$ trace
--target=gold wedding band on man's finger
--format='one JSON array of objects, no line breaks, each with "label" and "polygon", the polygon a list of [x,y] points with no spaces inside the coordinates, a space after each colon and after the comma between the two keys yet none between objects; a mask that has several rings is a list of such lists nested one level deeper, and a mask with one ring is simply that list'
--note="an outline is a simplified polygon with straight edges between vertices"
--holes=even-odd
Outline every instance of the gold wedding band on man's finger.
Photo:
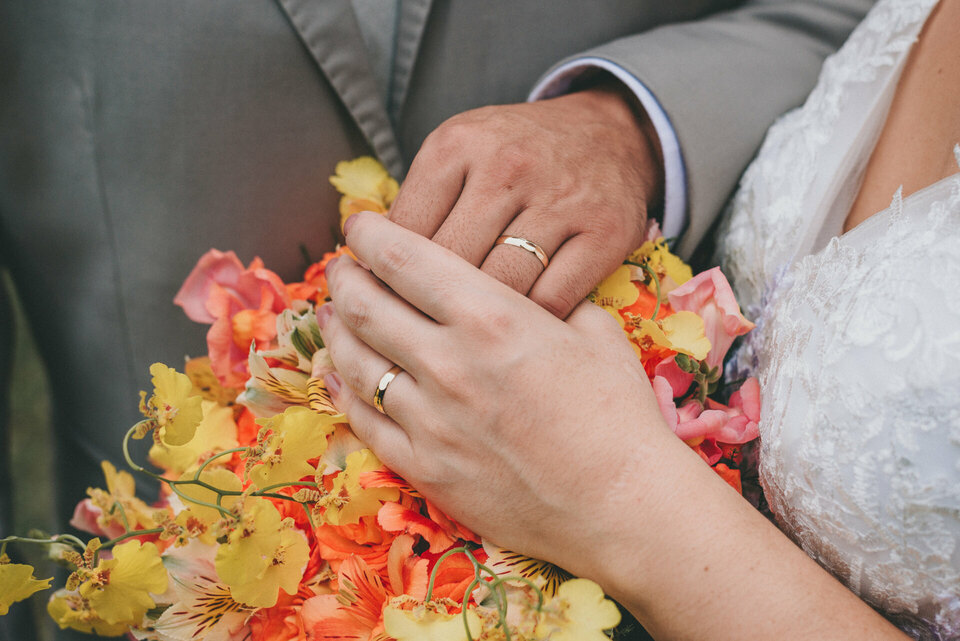
[{"label": "gold wedding band on man's finger", "polygon": [[521,237],[509,235],[502,235],[495,241],[495,246],[502,245],[508,245],[521,248],[535,255],[546,270],[549,263],[549,258],[544,250],[537,244],[527,239]]},{"label": "gold wedding band on man's finger", "polygon": [[374,407],[382,414],[386,414],[384,409],[383,402],[388,386],[396,377],[399,373],[403,371],[401,367],[394,365],[379,380],[376,391],[374,392],[373,403]]}]

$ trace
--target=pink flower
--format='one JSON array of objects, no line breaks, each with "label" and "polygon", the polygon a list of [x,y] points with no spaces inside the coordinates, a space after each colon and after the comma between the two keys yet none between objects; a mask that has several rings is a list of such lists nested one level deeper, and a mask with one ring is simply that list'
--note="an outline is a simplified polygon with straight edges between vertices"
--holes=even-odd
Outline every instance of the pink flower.
[{"label": "pink flower", "polygon": [[285,285],[275,273],[264,268],[262,261],[256,257],[245,269],[235,253],[210,249],[198,262],[175,297],[174,302],[182,307],[189,318],[197,322],[212,324],[207,336],[208,348],[212,369],[224,385],[237,388],[242,387],[248,377],[247,360],[251,342],[256,340],[258,348],[269,348],[276,337],[276,315],[290,306],[291,302]]},{"label": "pink flower", "polygon": [[708,411],[717,410],[724,412],[728,418],[722,429],[714,437],[720,442],[731,444],[742,444],[754,439],[759,435],[758,427],[761,405],[759,384],[756,378],[750,377],[742,385],[729,399],[729,407],[708,399],[707,403]]},{"label": "pink flower", "polygon": [[670,384],[674,398],[679,397],[686,393],[694,379],[694,375],[684,371],[677,365],[675,357],[672,356],[659,362],[654,369],[654,376],[663,378]]},{"label": "pink flower", "polygon": [[731,395],[729,407],[708,399],[705,407],[695,400],[689,400],[678,408],[675,404],[674,389],[665,377],[656,376],[652,383],[658,405],[668,425],[678,437],[692,445],[696,445],[705,440],[713,440],[721,443],[734,444],[743,444],[758,437],[758,424],[760,416],[760,389],[756,378],[749,378],[738,391]]},{"label": "pink flower", "polygon": [[126,530],[118,520],[112,520],[101,526],[103,511],[88,498],[82,500],[76,505],[74,513],[69,523],[72,527],[107,539],[111,539],[124,534]]},{"label": "pink flower", "polygon": [[735,337],[742,335],[753,329],[754,324],[743,317],[738,304],[726,278],[719,268],[713,268],[697,275],[667,294],[671,305],[677,311],[685,310],[694,312],[704,320],[705,333],[712,345],[706,361],[711,367],[720,366]]}]

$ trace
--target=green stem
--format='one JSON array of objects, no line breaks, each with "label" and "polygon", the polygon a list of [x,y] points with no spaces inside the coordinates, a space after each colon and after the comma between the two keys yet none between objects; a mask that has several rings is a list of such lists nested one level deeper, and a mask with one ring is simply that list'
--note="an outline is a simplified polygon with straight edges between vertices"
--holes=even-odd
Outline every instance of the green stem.
[{"label": "green stem", "polygon": [[449,557],[458,553],[467,553],[471,559],[472,558],[467,547],[461,546],[462,547],[452,548],[445,553],[437,560],[431,573],[427,591],[425,597],[425,603],[432,601],[432,595],[438,570],[441,564]]},{"label": "green stem", "polygon": [[307,520],[312,532],[315,528],[315,525],[313,521],[311,512],[306,503],[300,503],[306,515]]},{"label": "green stem", "polygon": [[482,580],[478,575],[468,586],[465,592],[462,607],[462,616],[467,637],[467,641],[474,641],[469,628],[469,621],[467,609],[467,604],[468,596]]},{"label": "green stem", "polygon": [[126,514],[125,510],[123,506],[120,502],[115,500],[113,506],[111,507],[110,514],[113,514],[119,508],[119,515],[125,531],[129,531],[130,529],[129,523]]},{"label": "green stem", "polygon": [[164,481],[163,477],[135,463],[129,451],[129,441],[140,425],[150,419],[146,419],[132,426],[125,435],[122,444],[123,455],[128,466],[135,471],[146,474],[160,481]]},{"label": "green stem", "polygon": [[134,531],[126,533],[108,541],[103,544],[100,549],[106,549],[113,546],[122,541],[127,539],[139,536],[144,536],[161,533],[165,530],[162,528],[153,528],[151,529]]},{"label": "green stem", "polygon": [[198,480],[201,474],[208,464],[217,459],[224,456],[233,454],[233,453],[246,451],[250,448],[244,447],[238,447],[236,448],[232,448],[221,452],[209,458],[200,465],[194,476],[194,480]]},{"label": "green stem", "polygon": [[0,539],[4,550],[9,542],[31,543],[49,545],[59,543],[68,542],[82,552],[86,550],[86,545],[81,541],[71,535],[57,535],[47,539],[31,538],[27,537],[11,536]]},{"label": "green stem", "polygon": [[174,484],[170,484],[171,490],[182,499],[191,503],[217,510],[221,515],[227,518],[232,518],[233,514],[221,506],[190,497],[181,492]]}]

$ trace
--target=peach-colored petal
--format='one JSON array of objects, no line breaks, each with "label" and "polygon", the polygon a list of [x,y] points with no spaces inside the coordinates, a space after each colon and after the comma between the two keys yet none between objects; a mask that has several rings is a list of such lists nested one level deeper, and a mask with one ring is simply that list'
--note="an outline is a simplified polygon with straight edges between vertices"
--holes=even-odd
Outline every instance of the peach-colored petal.
[{"label": "peach-colored petal", "polygon": [[123,526],[118,523],[112,522],[105,528],[101,526],[98,520],[103,513],[101,509],[93,504],[89,498],[81,501],[76,505],[74,513],[69,523],[75,528],[107,539],[111,539],[119,536],[125,533]]},{"label": "peach-colored petal", "polygon": [[711,349],[705,360],[712,367],[720,365],[735,337],[744,334],[753,328],[754,324],[743,317],[731,288],[725,277],[718,267],[699,274],[669,293],[668,297],[673,309],[691,311],[703,318],[705,327],[705,333],[711,344]]},{"label": "peach-colored petal", "polygon": [[661,361],[654,369],[655,376],[662,377],[669,383],[673,393],[674,398],[679,397],[686,393],[694,379],[694,375],[684,371],[677,365],[675,357],[672,356]]},{"label": "peach-colored petal", "polygon": [[209,294],[211,285],[215,283],[235,283],[244,267],[233,251],[224,252],[212,249],[202,256],[181,287],[174,299],[174,303],[182,307],[188,317],[196,322],[211,323],[216,319],[208,312],[206,304]]},{"label": "peach-colored petal", "polygon": [[401,532],[420,535],[428,542],[430,551],[435,553],[448,548],[454,543],[454,539],[447,534],[438,524],[415,511],[404,507],[396,503],[384,503],[377,515],[378,523],[386,530],[392,532]]},{"label": "peach-colored petal", "polygon": [[[684,440],[691,440],[701,438],[710,438],[722,430],[730,418],[724,411],[706,409],[708,410],[697,411],[695,416],[679,421],[677,426],[674,430],[678,437]],[[698,404],[692,403],[688,405],[699,410]]]},{"label": "peach-colored petal", "polygon": [[414,555],[413,550],[416,539],[413,535],[401,534],[392,543],[388,557],[387,567],[391,592],[396,595],[407,594],[421,601],[425,599],[429,577],[427,560]]},{"label": "peach-colored petal", "polygon": [[674,395],[673,388],[667,378],[660,376],[655,376],[652,382],[653,390],[661,413],[669,427],[675,431],[677,425],[679,421],[677,410],[674,401]]}]

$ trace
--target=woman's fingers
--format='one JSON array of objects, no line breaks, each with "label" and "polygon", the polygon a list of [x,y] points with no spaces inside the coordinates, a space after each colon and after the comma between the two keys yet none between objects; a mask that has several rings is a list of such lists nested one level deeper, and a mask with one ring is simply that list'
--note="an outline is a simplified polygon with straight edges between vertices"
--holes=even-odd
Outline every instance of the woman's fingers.
[{"label": "woman's fingers", "polygon": [[337,408],[346,415],[354,432],[361,441],[371,449],[384,464],[405,477],[409,474],[410,468],[415,462],[411,442],[406,433],[390,416],[380,413],[357,394],[343,379],[337,372],[326,375],[324,380]]},{"label": "woman's fingers", "polygon": [[[431,318],[442,324],[448,324],[465,317],[464,310],[472,309],[471,301],[479,294],[496,293],[498,298],[515,296],[517,301],[524,298],[481,272],[468,262],[437,244],[374,213],[362,212],[349,218],[344,227],[348,246],[364,264],[402,298]],[[331,296],[336,299],[333,291],[340,260],[331,273]]]},{"label": "woman's fingers", "polygon": [[387,359],[410,371],[422,370],[423,359],[427,353],[422,346],[432,341],[437,329],[436,323],[387,288],[369,271],[361,267],[350,257],[345,256],[336,259],[327,266],[328,288],[338,316],[348,326],[349,331]]},{"label": "woman's fingers", "polygon": [[459,162],[451,162],[449,153],[444,149],[436,149],[437,145],[428,143],[433,139],[429,137],[414,160],[389,213],[389,219],[404,227],[429,238],[433,236],[440,227],[457,201],[463,187],[467,169],[466,158],[461,156]]},{"label": "woman's fingers", "polygon": [[[375,395],[382,378],[394,367],[395,362],[377,352],[355,335],[350,328],[338,314],[332,302],[319,309],[317,316],[321,332],[333,363],[343,380],[359,397],[363,402],[371,406],[375,405]],[[401,367],[401,372],[393,378],[381,396],[381,401],[384,412],[402,423],[406,417],[418,414],[420,397],[414,377]]]}]

